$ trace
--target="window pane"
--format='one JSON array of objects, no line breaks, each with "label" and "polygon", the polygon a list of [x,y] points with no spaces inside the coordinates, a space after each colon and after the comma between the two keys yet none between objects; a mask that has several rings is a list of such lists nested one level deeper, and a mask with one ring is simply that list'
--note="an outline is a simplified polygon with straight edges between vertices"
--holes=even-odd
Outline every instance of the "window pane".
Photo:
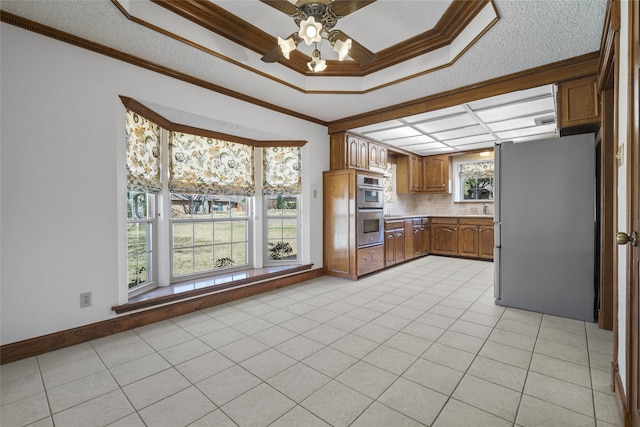
[{"label": "window pane", "polygon": [[193,272],[193,253],[191,248],[187,249],[178,249],[173,251],[173,272],[174,276],[189,274]]},{"label": "window pane", "polygon": [[211,211],[212,200],[209,196],[205,195],[192,195],[193,211],[193,217],[207,218],[211,216],[212,212]]},{"label": "window pane", "polygon": [[229,217],[231,209],[230,201],[229,200],[229,196],[224,196],[216,195],[212,197],[211,205],[212,203],[212,212],[214,217]]},{"label": "window pane", "polygon": [[195,258],[194,272],[201,272],[205,271],[212,270],[214,266],[213,255],[213,246],[207,246],[205,247],[198,247],[194,249],[194,260]]},{"label": "window pane", "polygon": [[493,178],[478,178],[478,186],[477,195],[478,199],[482,199],[484,200],[489,199],[493,199]]},{"label": "window pane", "polygon": [[476,189],[477,185],[476,178],[465,178],[463,184],[463,200],[474,200],[477,198],[477,194]]},{"label": "window pane", "polygon": [[283,238],[288,239],[297,239],[297,218],[285,218],[282,222],[282,234]]},{"label": "window pane", "polygon": [[193,208],[193,196],[187,194],[177,193],[171,193],[171,218],[189,218],[192,216]]},{"label": "window pane", "polygon": [[138,192],[127,192],[127,209],[128,219],[143,219],[147,218],[147,194]]},{"label": "window pane", "polygon": [[246,244],[242,243],[238,243],[236,244],[232,244],[232,258],[234,262],[234,265],[244,265],[248,263],[247,257]]},{"label": "window pane", "polygon": [[235,263],[232,257],[231,244],[225,244],[221,245],[215,245],[214,250],[215,264],[216,268],[227,267],[231,266]]},{"label": "window pane", "polygon": [[178,223],[173,225],[173,248],[181,248],[193,246],[193,223]]},{"label": "window pane", "polygon": [[147,254],[142,254],[139,256],[129,258],[128,267],[128,287],[131,288],[148,281],[148,259]]},{"label": "window pane", "polygon": [[247,204],[247,198],[239,196],[230,196],[231,216],[236,217],[247,217],[248,213]]},{"label": "window pane", "polygon": [[232,242],[247,242],[247,223],[245,222],[236,221],[232,223]]},{"label": "window pane", "polygon": [[194,223],[194,243],[196,246],[205,245],[213,245],[213,222],[205,222],[201,223],[197,222],[199,223]]},{"label": "window pane", "polygon": [[232,225],[231,221],[218,221],[214,223],[214,243],[218,244],[219,243],[225,243],[231,241],[231,229]]},{"label": "window pane", "polygon": [[268,238],[270,241],[276,239],[281,239],[283,231],[283,220],[279,218],[274,219],[268,219],[267,223],[268,229]]}]

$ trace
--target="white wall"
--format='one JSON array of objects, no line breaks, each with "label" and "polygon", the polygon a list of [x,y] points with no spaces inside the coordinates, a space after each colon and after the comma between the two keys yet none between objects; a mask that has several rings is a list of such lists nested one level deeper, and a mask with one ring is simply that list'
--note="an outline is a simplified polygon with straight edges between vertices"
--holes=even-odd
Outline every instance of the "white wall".
[{"label": "white wall", "polygon": [[[6,344],[115,317],[111,309],[126,293],[126,276],[123,263],[126,240],[126,205],[123,200],[126,182],[124,163],[124,108],[118,96],[126,96],[290,139],[310,141],[302,151],[303,185],[303,262],[322,267],[322,171],[329,168],[327,128],[249,104],[2,23],[1,78],[1,187],[0,236],[1,343]],[[79,309],[79,293],[91,291],[93,296],[93,307]]]}]

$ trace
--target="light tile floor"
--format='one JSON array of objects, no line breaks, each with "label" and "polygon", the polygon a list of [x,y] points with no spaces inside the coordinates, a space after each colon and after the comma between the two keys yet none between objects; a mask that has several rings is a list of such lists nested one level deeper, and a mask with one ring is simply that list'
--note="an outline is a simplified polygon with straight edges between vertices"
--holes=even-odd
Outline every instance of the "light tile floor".
[{"label": "light tile floor", "polygon": [[6,427],[30,425],[35,426],[272,426],[400,427],[405,426],[465,427],[500,426],[620,426],[614,397],[609,388],[612,333],[587,323],[494,305],[493,295],[493,263],[429,256],[374,274],[355,282],[326,277],[1,366],[1,426]]}]

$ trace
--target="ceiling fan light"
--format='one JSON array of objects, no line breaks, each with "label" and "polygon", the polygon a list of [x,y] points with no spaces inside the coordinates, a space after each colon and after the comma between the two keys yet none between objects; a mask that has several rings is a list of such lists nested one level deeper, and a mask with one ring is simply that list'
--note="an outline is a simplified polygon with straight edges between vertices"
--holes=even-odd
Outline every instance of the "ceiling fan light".
[{"label": "ceiling fan light", "polygon": [[325,70],[327,66],[325,60],[319,60],[313,59],[313,60],[307,63],[309,70],[313,72],[320,72]]},{"label": "ceiling fan light", "polygon": [[304,41],[307,46],[310,46],[312,43],[321,41],[321,34],[320,34],[322,27],[322,23],[316,23],[315,19],[312,15],[304,21],[300,21],[300,30],[298,34]]},{"label": "ceiling fan light", "polygon": [[290,52],[296,49],[296,44],[293,39],[289,38],[290,39],[283,39],[280,37],[278,37],[278,44],[280,47],[282,51],[283,56],[287,59],[290,59]]},{"label": "ceiling fan light", "polygon": [[333,46],[334,51],[338,53],[340,61],[344,60],[348,55],[349,50],[351,49],[352,41],[350,38],[345,41],[340,40],[336,40]]}]

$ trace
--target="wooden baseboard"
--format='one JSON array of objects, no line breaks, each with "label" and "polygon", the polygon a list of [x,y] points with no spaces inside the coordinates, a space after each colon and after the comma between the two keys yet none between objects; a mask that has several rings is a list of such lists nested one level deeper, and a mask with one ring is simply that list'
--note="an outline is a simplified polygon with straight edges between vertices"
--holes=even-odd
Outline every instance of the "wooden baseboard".
[{"label": "wooden baseboard", "polygon": [[627,425],[624,421],[628,414],[628,404],[627,397],[623,383],[620,373],[617,361],[612,361],[613,388],[617,404],[621,418],[623,421],[623,426]]},{"label": "wooden baseboard", "polygon": [[323,276],[323,269],[319,268],[295,274],[237,288],[229,289],[183,301],[178,302],[133,313],[107,320],[0,346],[0,364],[5,364],[40,354],[89,341],[199,310],[215,306],[306,281]]}]

